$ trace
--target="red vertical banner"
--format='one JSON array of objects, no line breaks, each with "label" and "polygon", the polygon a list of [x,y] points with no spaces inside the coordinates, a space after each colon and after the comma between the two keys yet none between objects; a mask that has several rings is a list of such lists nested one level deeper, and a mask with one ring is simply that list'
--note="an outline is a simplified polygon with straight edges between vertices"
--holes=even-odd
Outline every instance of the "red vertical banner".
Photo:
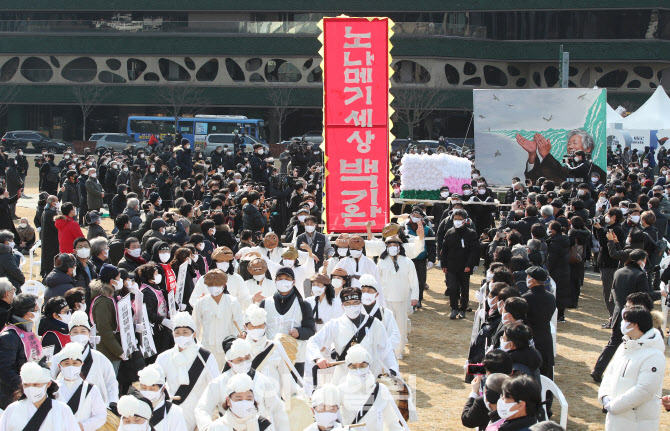
[{"label": "red vertical banner", "polygon": [[387,18],[359,18],[339,17],[323,19],[322,24],[324,106],[324,148],[326,167],[324,212],[327,232],[364,232],[366,221],[374,221],[373,231],[379,232],[389,220],[390,205],[389,168],[390,110],[389,106],[390,50],[391,21]]}]

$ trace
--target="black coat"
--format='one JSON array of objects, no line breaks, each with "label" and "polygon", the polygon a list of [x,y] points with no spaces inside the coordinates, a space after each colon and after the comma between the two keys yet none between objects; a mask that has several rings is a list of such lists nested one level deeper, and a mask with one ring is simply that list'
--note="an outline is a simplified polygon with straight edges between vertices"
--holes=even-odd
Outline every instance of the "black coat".
[{"label": "black coat", "polygon": [[556,299],[553,294],[547,291],[543,285],[533,286],[527,293],[521,296],[528,302],[528,311],[526,315],[525,323],[532,329],[534,337],[535,348],[540,352],[543,364],[542,371],[549,370],[554,364],[553,339],[551,334],[550,325],[553,315],[556,309]]},{"label": "black coat", "polygon": [[12,163],[6,171],[6,175],[7,190],[11,196],[16,195],[19,189],[23,188],[24,185],[15,166]]},{"label": "black coat", "polygon": [[533,416],[523,416],[525,417],[516,418],[509,420],[505,421],[498,429],[498,431],[529,431],[530,427],[538,422],[537,418]]},{"label": "black coat", "polygon": [[92,301],[91,294],[90,283],[93,279],[97,278],[97,272],[95,266],[91,261],[92,260],[87,260],[86,265],[91,274],[90,278],[87,273],[84,266],[78,258],[77,260],[76,273],[74,279],[74,286],[83,288],[85,291],[85,300],[87,305],[87,309],[90,309],[91,301]]},{"label": "black coat", "polygon": [[620,224],[615,224],[605,228],[603,227],[594,229],[595,235],[600,245],[600,251],[598,255],[598,266],[602,268],[617,268],[619,265],[619,261],[611,256],[608,250],[608,241],[606,237],[607,230],[612,230],[617,237],[620,243],[625,242],[626,234]]},{"label": "black coat", "polygon": [[479,240],[476,232],[468,227],[463,226],[459,229],[453,228],[449,229],[446,233],[441,248],[441,267],[445,268],[449,271],[460,273],[468,266],[471,270],[479,263]]},{"label": "black coat", "polygon": [[560,234],[556,234],[546,240],[548,248],[548,253],[546,265],[550,275],[556,284],[556,291],[557,307],[564,308],[571,305],[572,300],[570,286],[570,271],[568,251],[570,245],[570,241],[567,235]]},{"label": "black coat", "polygon": [[22,272],[17,263],[12,250],[10,247],[4,244],[0,244],[0,277],[7,277],[14,287],[19,291],[21,287],[25,282],[25,277]]},{"label": "black coat", "polygon": [[76,207],[80,207],[80,196],[77,183],[74,183],[68,180],[63,183],[63,187],[66,189],[62,192],[59,192],[59,198],[61,202],[68,202],[72,203]]},{"label": "black coat", "polygon": [[[143,297],[143,301],[147,309],[147,315],[152,326],[155,346],[158,353],[159,354],[173,347],[174,343],[171,330],[161,324],[164,318],[169,318],[168,314],[164,317],[158,313],[158,299],[154,291],[147,287],[142,288]],[[167,296],[164,291],[162,291],[166,304],[166,311],[169,311]],[[162,290],[159,288],[154,286],[158,290]]]},{"label": "black coat", "polygon": [[[24,347],[21,340],[16,332],[11,330],[0,333],[0,363],[3,365],[0,368],[0,408],[5,409],[13,400],[12,398],[14,393],[19,387],[21,383],[20,372],[21,367],[27,362]],[[16,324],[21,330],[29,331],[29,324]]]},{"label": "black coat", "polygon": [[496,310],[493,314],[489,315],[487,314],[485,321],[476,337],[475,342],[471,344],[468,356],[468,363],[480,363],[484,358],[487,348],[490,344],[491,339],[494,333],[500,324],[501,320],[501,314]]},{"label": "black coat", "polygon": [[659,237],[664,237],[667,235],[668,219],[660,210],[659,208],[652,208],[651,210],[656,217],[656,221],[654,225],[657,229]]},{"label": "black coat", "polygon": [[70,289],[74,287],[75,281],[71,276],[59,269],[55,268],[44,278],[44,283],[46,287],[44,295],[45,302],[49,299],[54,297],[63,296]]},{"label": "black coat", "polygon": [[496,412],[498,419],[492,420],[489,415],[490,413],[485,404],[485,400],[483,396],[479,396],[475,398],[471,397],[467,400],[462,413],[461,418],[463,426],[469,428],[477,428],[481,431],[484,431],[488,425],[490,421],[496,422],[499,418]]},{"label": "black coat", "polygon": [[4,326],[4,325],[7,321],[9,309],[10,309],[11,305],[3,300],[0,300],[0,325]]},{"label": "black coat", "polygon": [[626,303],[626,297],[632,293],[639,292],[649,293],[653,300],[657,300],[661,298],[660,291],[652,291],[649,286],[646,272],[639,267],[636,263],[629,263],[619,269],[615,272],[612,286],[613,298],[615,308],[612,315],[620,314]]},{"label": "black coat", "polygon": [[54,354],[57,354],[62,348],[60,340],[55,334],[50,333],[45,335],[46,332],[50,331],[59,333],[67,336],[69,333],[68,325],[60,321],[53,318],[53,316],[44,316],[40,322],[38,330],[38,335],[42,336],[42,347],[54,346]]},{"label": "black coat", "polygon": [[41,268],[40,273],[44,276],[50,273],[54,265],[54,258],[59,252],[58,230],[55,226],[54,218],[57,214],[55,210],[51,208],[45,208],[42,217],[42,226],[41,235],[42,245]]},{"label": "black coat", "polygon": [[247,229],[253,232],[259,232],[264,228],[265,224],[265,220],[259,210],[253,205],[247,202],[242,209],[243,213],[243,229]]}]

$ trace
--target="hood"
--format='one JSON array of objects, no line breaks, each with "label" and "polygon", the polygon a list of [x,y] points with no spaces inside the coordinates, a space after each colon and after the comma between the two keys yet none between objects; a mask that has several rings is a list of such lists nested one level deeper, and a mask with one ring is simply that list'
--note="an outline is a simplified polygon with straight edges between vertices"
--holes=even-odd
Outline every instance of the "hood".
[{"label": "hood", "polygon": [[582,241],[586,241],[586,240],[590,239],[591,233],[591,232],[585,229],[572,229],[572,231],[573,235]]},{"label": "hood", "polygon": [[663,322],[663,318],[662,313],[656,310],[652,310],[651,313],[654,328],[658,328],[657,329],[661,327]]},{"label": "hood", "polygon": [[665,350],[665,344],[662,335],[657,329],[653,328],[648,331],[640,338],[636,340],[631,340],[628,336],[624,336],[624,349],[628,352],[632,352],[642,348],[654,348],[662,352],[666,351]]},{"label": "hood", "polygon": [[0,243],[0,254],[6,254],[13,253],[12,248],[7,245],[3,243]]},{"label": "hood", "polygon": [[128,189],[128,186],[125,184],[121,184],[117,186],[117,194],[122,195],[124,190]]},{"label": "hood", "polygon": [[54,269],[45,277],[44,282],[45,286],[53,288],[54,287],[66,284],[70,284],[74,286],[74,279],[60,269]]},{"label": "hood", "polygon": [[153,246],[151,250],[152,261],[157,263],[161,262],[160,260],[158,251],[163,247],[169,244],[163,241],[157,241]]},{"label": "hood", "polygon": [[107,296],[112,296],[114,293],[114,288],[110,284],[104,283],[100,279],[95,279],[90,282],[91,294],[91,298],[94,298],[100,295]]}]

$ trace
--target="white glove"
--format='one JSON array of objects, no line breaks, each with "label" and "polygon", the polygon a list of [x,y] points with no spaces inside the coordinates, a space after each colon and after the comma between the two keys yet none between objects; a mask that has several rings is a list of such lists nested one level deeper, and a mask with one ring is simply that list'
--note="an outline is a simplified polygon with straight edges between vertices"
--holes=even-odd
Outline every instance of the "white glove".
[{"label": "white glove", "polygon": [[161,323],[163,326],[171,330],[173,330],[175,326],[174,326],[173,322],[169,319],[163,319]]},{"label": "white glove", "polygon": [[427,270],[429,270],[433,268],[434,266],[434,262],[428,261],[427,264]]},{"label": "white glove", "polygon": [[179,311],[185,311],[186,309],[186,304],[180,304],[179,307]]}]

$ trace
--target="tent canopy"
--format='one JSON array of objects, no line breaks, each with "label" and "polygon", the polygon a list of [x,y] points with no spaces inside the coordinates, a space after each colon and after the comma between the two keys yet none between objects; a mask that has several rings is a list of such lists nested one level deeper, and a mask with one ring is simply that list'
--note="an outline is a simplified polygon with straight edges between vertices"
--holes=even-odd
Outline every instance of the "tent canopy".
[{"label": "tent canopy", "polygon": [[621,123],[623,119],[623,117],[618,113],[608,104],[607,103],[606,108],[607,124],[616,123]]},{"label": "tent canopy", "polygon": [[[659,86],[649,99],[636,111],[622,120],[624,129],[642,129],[655,130],[670,129],[670,99],[661,85]],[[609,110],[608,112],[608,124],[609,122]]]}]

